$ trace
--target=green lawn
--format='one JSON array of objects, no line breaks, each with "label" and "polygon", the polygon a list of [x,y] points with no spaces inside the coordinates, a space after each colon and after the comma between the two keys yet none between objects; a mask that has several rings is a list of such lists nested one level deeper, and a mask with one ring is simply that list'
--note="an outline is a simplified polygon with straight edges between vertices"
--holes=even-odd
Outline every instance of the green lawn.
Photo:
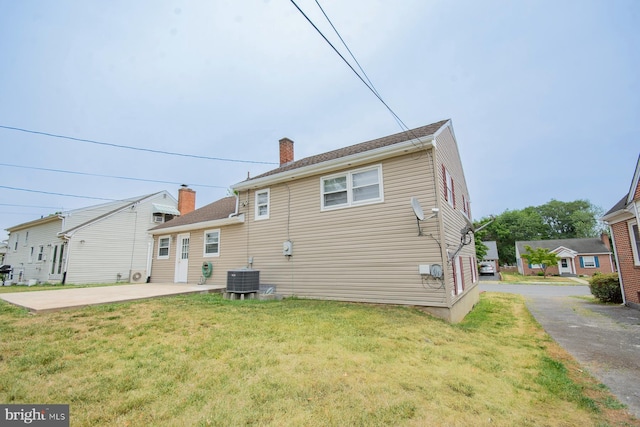
[{"label": "green lawn", "polygon": [[216,294],[202,294],[92,307],[73,311],[35,315],[0,301],[0,403],[69,403],[72,426],[208,426],[263,425],[286,426],[407,426],[446,425],[549,426],[638,425],[602,385],[582,371],[536,324],[519,296],[483,293],[480,303],[462,324],[452,325],[428,315],[417,308],[292,299],[280,301],[226,301]]},{"label": "green lawn", "polygon": [[[515,284],[540,283],[552,285],[585,285],[566,277],[554,276],[548,276],[545,278],[542,276],[533,275],[527,276],[516,273],[508,273],[502,272],[501,274],[502,278],[501,283]],[[588,280],[588,278],[580,278],[584,280]]]}]

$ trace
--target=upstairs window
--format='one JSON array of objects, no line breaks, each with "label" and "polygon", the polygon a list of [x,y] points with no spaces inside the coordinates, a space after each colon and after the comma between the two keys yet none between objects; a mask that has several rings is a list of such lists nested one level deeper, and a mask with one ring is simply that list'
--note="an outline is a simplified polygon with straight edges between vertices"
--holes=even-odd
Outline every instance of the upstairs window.
[{"label": "upstairs window", "polygon": [[325,177],[321,178],[321,190],[322,196],[321,205],[323,210],[362,205],[379,202],[383,202],[382,177],[382,170],[380,165],[371,168],[361,169]]},{"label": "upstairs window", "polygon": [[215,256],[219,256],[220,250],[220,230],[210,230],[205,232],[204,239],[204,256],[206,257]]},{"label": "upstairs window", "polygon": [[168,237],[163,237],[159,238],[158,243],[158,254],[157,258],[160,259],[168,259],[169,257],[170,237],[166,236]]},{"label": "upstairs window", "polygon": [[45,260],[44,253],[44,246],[40,244],[37,257],[37,261],[40,262],[44,261]]},{"label": "upstairs window", "polygon": [[456,208],[455,199],[455,188],[452,176],[449,173],[446,169],[444,165],[442,165],[442,170],[443,174],[444,192],[445,199],[451,207]]},{"label": "upstairs window", "polygon": [[269,217],[270,192],[268,188],[264,190],[260,190],[255,193],[255,219],[257,220],[268,219]]}]

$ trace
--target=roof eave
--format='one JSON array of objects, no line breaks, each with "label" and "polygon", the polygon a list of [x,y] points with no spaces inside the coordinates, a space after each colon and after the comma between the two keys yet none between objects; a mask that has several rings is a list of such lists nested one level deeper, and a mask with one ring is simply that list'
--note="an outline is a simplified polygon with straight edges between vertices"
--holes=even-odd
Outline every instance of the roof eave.
[{"label": "roof eave", "polygon": [[336,171],[348,167],[353,167],[393,157],[415,151],[419,151],[435,147],[435,142],[434,135],[427,136],[367,151],[326,161],[311,165],[290,170],[275,174],[238,183],[231,186],[232,191],[241,191],[261,188],[278,183]]},{"label": "roof eave", "polygon": [[44,224],[58,220],[62,220],[64,217],[61,215],[49,215],[49,216],[35,220],[25,223],[19,224],[15,226],[6,229],[9,233],[17,231],[28,228]]},{"label": "roof eave", "polygon": [[632,204],[624,208],[610,213],[600,218],[600,220],[609,224],[627,220],[635,217],[632,207]]},{"label": "roof eave", "polygon": [[208,228],[227,226],[228,225],[240,224],[245,222],[244,213],[239,215],[220,219],[206,221],[180,225],[176,226],[149,230],[148,233],[152,235],[158,235],[171,234],[181,232],[197,230]]}]

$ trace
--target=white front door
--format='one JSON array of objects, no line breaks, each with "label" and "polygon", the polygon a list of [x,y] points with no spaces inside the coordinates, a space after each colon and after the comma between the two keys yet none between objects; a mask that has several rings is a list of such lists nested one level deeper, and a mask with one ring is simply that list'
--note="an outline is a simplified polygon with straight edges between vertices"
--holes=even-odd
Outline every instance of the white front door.
[{"label": "white front door", "polygon": [[188,266],[189,250],[190,234],[181,234],[177,236],[176,264],[175,269],[175,283],[186,283],[188,275]]},{"label": "white front door", "polygon": [[559,263],[559,273],[560,275],[565,274],[572,274],[573,272],[571,266],[571,259],[569,258],[561,258],[560,262]]}]

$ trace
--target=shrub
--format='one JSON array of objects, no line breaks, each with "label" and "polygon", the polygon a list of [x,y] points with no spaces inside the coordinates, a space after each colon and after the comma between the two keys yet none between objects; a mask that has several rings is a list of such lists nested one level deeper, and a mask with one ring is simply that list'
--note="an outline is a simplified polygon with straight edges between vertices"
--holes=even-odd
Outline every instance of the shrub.
[{"label": "shrub", "polygon": [[623,302],[621,290],[619,282],[618,274],[614,273],[605,274],[595,273],[589,281],[590,292],[598,299],[603,302],[621,303]]}]

